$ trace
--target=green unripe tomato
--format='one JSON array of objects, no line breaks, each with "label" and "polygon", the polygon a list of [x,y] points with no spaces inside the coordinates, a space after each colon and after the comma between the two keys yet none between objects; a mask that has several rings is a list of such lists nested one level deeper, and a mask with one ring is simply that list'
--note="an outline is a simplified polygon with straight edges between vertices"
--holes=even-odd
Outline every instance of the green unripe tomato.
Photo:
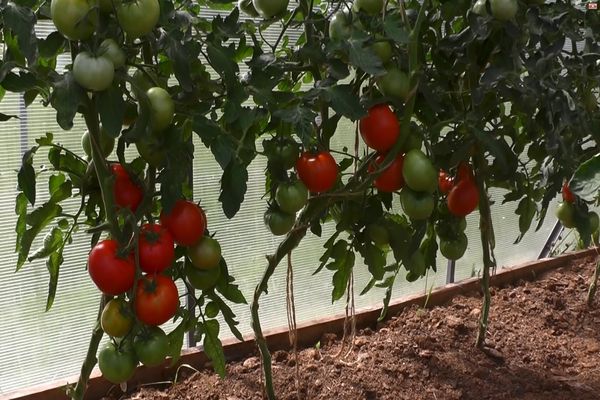
[{"label": "green unripe tomato", "polygon": [[438,183],[438,173],[431,162],[421,150],[414,149],[407,152],[404,159],[403,168],[403,175],[406,185],[411,189],[415,191],[423,191],[432,193],[437,189]]},{"label": "green unripe tomato", "polygon": [[418,192],[414,191],[408,187],[404,187],[400,193],[400,200],[402,208],[408,217],[414,220],[420,220],[427,219],[432,214],[434,207],[434,200],[431,194],[424,192]]},{"label": "green unripe tomato", "polygon": [[202,290],[208,290],[214,287],[218,281],[221,274],[221,268],[203,269],[196,268],[192,265],[186,264],[185,269],[185,274],[188,281],[195,289]]},{"label": "green unripe tomato", "polygon": [[158,22],[160,15],[160,5],[158,0],[137,0],[133,2],[122,3],[117,6],[117,17],[119,24],[130,40],[141,37],[151,32]]},{"label": "green unripe tomato", "polygon": [[443,256],[450,260],[458,260],[463,256],[466,251],[468,243],[468,237],[463,233],[454,239],[444,239],[440,240],[440,251]]},{"label": "green unripe tomato", "polygon": [[362,11],[369,15],[373,16],[379,14],[383,11],[384,4],[384,0],[356,0],[353,5],[353,8],[358,11]]},{"label": "green unripe tomato", "polygon": [[389,245],[389,234],[386,228],[382,225],[375,223],[373,223],[366,226],[366,232],[368,236],[375,245],[379,247],[383,247]]},{"label": "green unripe tomato", "polygon": [[501,21],[506,21],[513,20],[517,12],[518,8],[518,4],[517,0],[489,0],[493,17]]},{"label": "green unripe tomato", "polygon": [[408,98],[410,91],[410,81],[406,73],[396,68],[392,68],[387,71],[388,72],[377,80],[377,85],[384,95],[399,100],[404,101]]},{"label": "green unripe tomato", "polygon": [[253,4],[252,0],[239,0],[238,3],[238,8],[247,15],[254,18],[259,17],[259,14],[255,8]]},{"label": "green unripe tomato", "polygon": [[160,87],[151,87],[146,93],[150,102],[150,112],[151,110],[150,119],[152,128],[154,132],[160,132],[167,128],[171,123],[173,119],[175,108],[174,102],[167,91]]},{"label": "green unripe tomato", "polygon": [[169,341],[168,337],[162,329],[156,326],[147,327],[147,330],[140,333],[134,340],[133,348],[137,357],[142,364],[149,367],[161,365],[167,356],[169,351]]},{"label": "green unripe tomato", "polygon": [[349,21],[349,17],[346,13],[342,11],[337,11],[334,15],[330,21],[328,29],[330,40],[339,41],[343,41],[349,39],[351,35],[352,29]]},{"label": "green unripe tomato", "polygon": [[374,52],[378,57],[381,60],[382,64],[386,64],[392,57],[392,47],[389,42],[384,40],[374,42],[371,47]]},{"label": "green unripe tomato", "polygon": [[81,40],[85,40],[91,36],[95,29],[97,24],[97,16],[93,9],[96,3],[92,0],[52,0],[50,7],[51,18],[58,31],[67,38],[74,41]]},{"label": "green unripe tomato", "polygon": [[257,12],[261,14],[265,19],[269,19],[280,15],[284,13],[287,9],[288,3],[289,5],[289,0],[253,0],[253,5]]},{"label": "green unripe tomato", "polygon": [[472,11],[476,14],[482,16],[487,16],[488,14],[486,6],[487,0],[477,0],[474,5],[473,4]]},{"label": "green unripe tomato", "polygon": [[126,54],[114,39],[108,38],[103,41],[100,45],[99,54],[111,60],[113,64],[115,69],[121,68],[125,65],[126,59]]},{"label": "green unripe tomato", "polygon": [[115,384],[119,384],[127,381],[132,377],[138,362],[134,353],[130,346],[123,346],[126,348],[117,349],[114,343],[110,342],[98,353],[98,364],[99,368],[102,373],[104,378]]},{"label": "green unripe tomato", "polygon": [[295,215],[286,213],[280,210],[270,209],[265,212],[264,217],[264,221],[266,225],[269,229],[272,234],[276,236],[281,236],[287,234],[292,228],[295,222]]},{"label": "green unripe tomato", "polygon": [[574,207],[571,203],[565,202],[560,202],[557,207],[556,212],[556,216],[565,228],[575,228],[574,215],[575,212]]},{"label": "green unripe tomato", "polygon": [[[106,158],[111,154],[114,148],[115,139],[109,136],[101,127],[100,130],[100,147],[102,155]],[[84,152],[88,158],[92,158],[90,135],[89,131],[86,130],[81,138],[81,145]]]},{"label": "green unripe tomato", "polygon": [[300,180],[293,182],[287,182],[279,185],[276,191],[275,199],[281,210],[286,213],[294,215],[298,211],[304,207],[308,201],[308,191],[306,187]]},{"label": "green unripe tomato", "polygon": [[84,51],[77,55],[73,63],[73,75],[77,83],[87,90],[96,91],[102,91],[107,89],[111,86],[114,76],[114,64],[107,58],[102,56],[96,57],[88,52]]}]

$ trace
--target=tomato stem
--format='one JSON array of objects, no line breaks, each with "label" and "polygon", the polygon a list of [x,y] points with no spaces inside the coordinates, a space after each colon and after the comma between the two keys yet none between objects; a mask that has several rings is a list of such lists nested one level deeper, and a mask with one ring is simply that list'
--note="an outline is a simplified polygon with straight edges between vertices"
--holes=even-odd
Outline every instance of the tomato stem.
[{"label": "tomato stem", "polygon": [[482,154],[478,151],[474,156],[474,165],[475,179],[479,192],[480,232],[483,254],[483,268],[481,282],[481,286],[483,293],[483,300],[482,309],[479,322],[479,328],[476,341],[477,347],[484,349],[489,316],[491,300],[490,285],[490,271],[494,269],[496,264],[493,252],[494,245],[492,219],[490,205],[485,183],[485,178],[487,163]]},{"label": "tomato stem", "polygon": [[78,381],[74,389],[68,394],[72,400],[83,400],[89,379],[91,373],[97,362],[96,356],[99,344],[103,336],[104,332],[102,329],[100,322],[100,317],[105,306],[112,297],[107,295],[102,295],[99,308],[97,320],[93,330],[92,334],[84,362],[82,366]]}]

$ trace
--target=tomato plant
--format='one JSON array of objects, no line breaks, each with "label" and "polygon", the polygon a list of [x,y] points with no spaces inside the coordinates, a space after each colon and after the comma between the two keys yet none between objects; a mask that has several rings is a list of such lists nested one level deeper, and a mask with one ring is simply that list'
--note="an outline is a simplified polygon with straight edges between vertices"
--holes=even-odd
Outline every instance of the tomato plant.
[{"label": "tomato plant", "polygon": [[145,276],[138,281],[135,296],[134,308],[137,318],[145,324],[153,326],[162,325],[174,316],[179,306],[178,290],[175,284],[171,278],[163,275],[157,275],[155,276]]},{"label": "tomato plant", "polygon": [[108,239],[102,241],[94,246],[90,252],[88,258],[88,271],[91,278],[100,291],[106,294],[113,295],[117,295],[130,290],[133,286],[135,274],[135,267],[132,254],[128,253],[123,255],[119,254],[119,243],[114,240]]},{"label": "tomato plant", "polygon": [[338,167],[334,158],[329,152],[321,151],[316,153],[306,152],[302,153],[296,164],[296,168],[299,178],[310,192],[318,193],[325,192],[333,188],[337,179],[338,171]]},{"label": "tomato plant", "polygon": [[206,216],[203,210],[199,205],[187,200],[178,200],[174,205],[170,212],[163,211],[160,218],[162,225],[168,229],[176,243],[185,246],[191,246],[197,243],[204,234],[207,225]]},{"label": "tomato plant", "polygon": [[[350,298],[351,279],[363,264],[371,277],[365,289],[385,288],[383,319],[402,266],[411,282],[439,266],[438,247],[450,259],[463,254],[465,217],[478,207],[483,302],[476,343],[483,349],[490,310],[489,281],[496,264],[492,210],[498,204],[514,205],[517,242],[534,226],[540,228],[565,180],[575,200],[559,205],[558,215],[565,224],[575,227],[582,245],[590,244],[597,220],[589,210],[598,203],[598,82],[597,45],[600,41],[600,21],[593,12],[562,2],[500,0],[455,2],[358,0],[352,4],[296,2],[288,9],[288,0],[240,0],[238,6],[165,0],[110,1],[53,0],[49,12],[58,31],[39,37],[38,22],[48,18],[47,5],[9,1],[0,4],[3,49],[0,100],[20,98],[21,104],[53,107],[59,129],[70,130],[81,121],[87,128],[88,158],[70,150],[58,132],[50,132],[22,151],[16,202],[17,271],[28,261],[45,260],[50,279],[46,308],[51,308],[64,272],[60,269],[78,235],[89,235],[93,249],[113,240],[115,250],[107,253],[119,279],[101,279],[104,269],[90,262],[90,274],[107,293],[101,297],[105,308],[114,292],[139,315],[128,335],[118,342],[117,355],[129,351],[134,337],[160,321],[171,318],[179,303],[172,279],[185,281],[190,310],[178,312],[169,352],[175,357],[185,332],[193,327],[219,375],[224,373],[225,358],[218,336],[224,322],[236,337],[242,337],[228,303],[246,302],[232,275],[243,266],[227,265],[218,243],[207,234],[205,217],[190,201],[178,217],[182,199],[213,196],[213,191],[200,190],[191,183],[207,181],[208,169],[196,168],[198,154],[212,158],[219,169],[217,198],[202,204],[219,204],[223,218],[234,218],[246,203],[268,198],[267,225],[285,236],[269,257],[254,292],[251,315],[263,366],[265,397],[275,399],[268,348],[260,327],[259,303],[273,276],[306,235],[323,236],[324,247],[318,271],[331,277],[331,302]],[[144,226],[163,214],[162,223],[180,246],[168,262],[170,278],[152,272],[132,291],[132,277],[144,273],[129,254],[144,246]],[[94,329],[79,381],[70,396],[82,400],[103,332]],[[585,46],[574,51],[562,48],[585,29]],[[312,196],[287,184],[296,180],[291,168]],[[157,309],[150,316],[148,299],[161,298]],[[439,176],[440,169],[456,176],[452,184]],[[106,137],[114,139],[114,150],[103,146]],[[240,11],[263,19],[240,19]],[[376,176],[373,167],[391,165]],[[361,138],[376,152],[364,151]],[[134,145],[141,157],[130,159]],[[126,275],[128,284],[114,287]],[[216,13],[205,14],[205,7],[214,7]],[[15,118],[0,114],[0,122]],[[266,160],[266,169],[253,168]],[[112,375],[102,360],[104,374]],[[50,196],[38,196],[42,187]],[[114,382],[128,378],[124,372]]]},{"label": "tomato plant", "polygon": [[151,367],[162,364],[169,352],[169,339],[163,330],[155,325],[140,332],[134,339],[133,347],[136,357],[143,365]]},{"label": "tomato plant", "polygon": [[158,224],[143,224],[140,229],[140,235],[138,244],[139,248],[139,262],[141,270],[147,273],[159,273],[169,267],[175,258],[174,241],[169,231],[164,227]]},{"label": "tomato plant", "polygon": [[468,242],[467,236],[463,233],[462,233],[453,239],[441,239],[439,247],[442,255],[450,260],[457,260],[461,258],[465,253],[467,248]]},{"label": "tomato plant", "polygon": [[368,114],[360,120],[359,125],[361,135],[366,144],[373,149],[382,152],[388,152],[397,140],[400,134],[400,126],[396,116],[387,104],[379,104],[369,109]]}]

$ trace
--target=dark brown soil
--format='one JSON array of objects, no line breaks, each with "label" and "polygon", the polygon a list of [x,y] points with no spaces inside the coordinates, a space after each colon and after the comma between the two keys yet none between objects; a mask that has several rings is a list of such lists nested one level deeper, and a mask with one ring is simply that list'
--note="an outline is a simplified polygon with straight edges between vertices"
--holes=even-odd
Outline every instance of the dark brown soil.
[{"label": "dark brown soil", "polygon": [[[415,308],[407,309],[373,331],[369,329],[361,330],[356,338],[354,351],[346,359],[336,356],[340,349],[339,340],[324,335],[319,348],[305,349],[299,353],[300,395],[296,395],[294,355],[278,351],[274,355],[274,375],[279,399],[317,399],[346,400],[381,399],[478,399],[528,399],[577,400],[600,399],[600,300],[594,310],[588,310],[585,304],[588,280],[593,270],[592,258],[581,262],[552,271],[535,282],[521,282],[517,285],[494,290],[488,340],[491,350],[486,354],[474,347],[481,300],[478,295],[456,297],[447,305],[427,310]],[[131,395],[130,399],[142,400],[177,399],[244,400],[261,399],[259,358],[253,357],[228,365],[228,378],[221,380],[207,369],[163,391],[145,388]]]}]

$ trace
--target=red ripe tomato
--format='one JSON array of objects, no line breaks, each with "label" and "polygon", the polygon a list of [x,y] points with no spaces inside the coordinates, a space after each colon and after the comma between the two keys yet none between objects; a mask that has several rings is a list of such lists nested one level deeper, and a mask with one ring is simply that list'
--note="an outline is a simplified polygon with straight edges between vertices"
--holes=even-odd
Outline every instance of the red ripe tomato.
[{"label": "red ripe tomato", "polygon": [[143,190],[135,183],[131,179],[124,167],[119,164],[112,164],[111,169],[116,178],[114,184],[114,201],[117,206],[123,208],[130,208],[132,212],[135,212],[143,198]]},{"label": "red ripe tomato", "polygon": [[185,246],[190,246],[195,244],[203,235],[207,225],[206,217],[201,207],[191,201],[183,200],[178,200],[169,213],[162,212],[160,218],[162,225],[168,229],[176,243]]},{"label": "red ripe tomato", "polygon": [[310,192],[319,193],[328,191],[333,187],[337,179],[338,171],[338,167],[334,158],[328,151],[321,151],[316,153],[303,152],[301,156],[296,163],[296,169],[301,180]]},{"label": "red ripe tomato", "polygon": [[454,179],[445,171],[440,169],[438,179],[438,183],[439,189],[442,194],[448,194],[454,185]]},{"label": "red ripe tomato", "polygon": [[563,184],[562,189],[562,197],[564,201],[570,203],[574,203],[575,201],[575,196],[570,189],[570,188],[566,180]]},{"label": "red ripe tomato", "polygon": [[[404,185],[404,180],[402,172],[403,166],[404,155],[397,155],[390,165],[374,180],[374,185],[380,192],[393,192],[401,189]],[[374,172],[378,166],[385,160],[385,154],[381,154],[376,158],[374,163],[370,165],[368,169],[370,173]]]},{"label": "red ripe tomato", "polygon": [[454,215],[459,217],[463,217],[469,214],[476,209],[479,201],[479,192],[472,179],[466,179],[464,180],[460,180],[450,191],[447,198],[449,211]]},{"label": "red ripe tomato", "polygon": [[133,256],[130,254],[126,257],[121,257],[118,253],[119,247],[117,241],[108,239],[100,242],[90,252],[88,258],[88,271],[92,280],[101,292],[108,295],[118,295],[127,291],[133,287],[135,276],[135,264]]},{"label": "red ripe tomato", "polygon": [[166,228],[157,224],[146,224],[141,227],[139,241],[139,262],[141,270],[147,273],[159,273],[166,269],[172,262],[175,256],[174,251],[174,243],[173,238]]},{"label": "red ripe tomato", "polygon": [[473,175],[473,171],[468,163],[463,161],[459,164],[457,174],[458,183],[464,180],[470,180],[472,181],[474,179]]},{"label": "red ripe tomato", "polygon": [[143,276],[138,282],[134,304],[134,308],[137,318],[142,322],[148,325],[155,326],[161,325],[171,319],[175,314],[179,306],[179,299],[178,290],[175,284],[171,278],[163,275],[158,275],[154,276]]},{"label": "red ripe tomato", "polygon": [[397,140],[400,134],[400,126],[396,116],[387,104],[380,104],[372,107],[368,111],[368,115],[362,118],[359,122],[359,127],[362,138],[369,147],[379,152],[388,152]]}]

